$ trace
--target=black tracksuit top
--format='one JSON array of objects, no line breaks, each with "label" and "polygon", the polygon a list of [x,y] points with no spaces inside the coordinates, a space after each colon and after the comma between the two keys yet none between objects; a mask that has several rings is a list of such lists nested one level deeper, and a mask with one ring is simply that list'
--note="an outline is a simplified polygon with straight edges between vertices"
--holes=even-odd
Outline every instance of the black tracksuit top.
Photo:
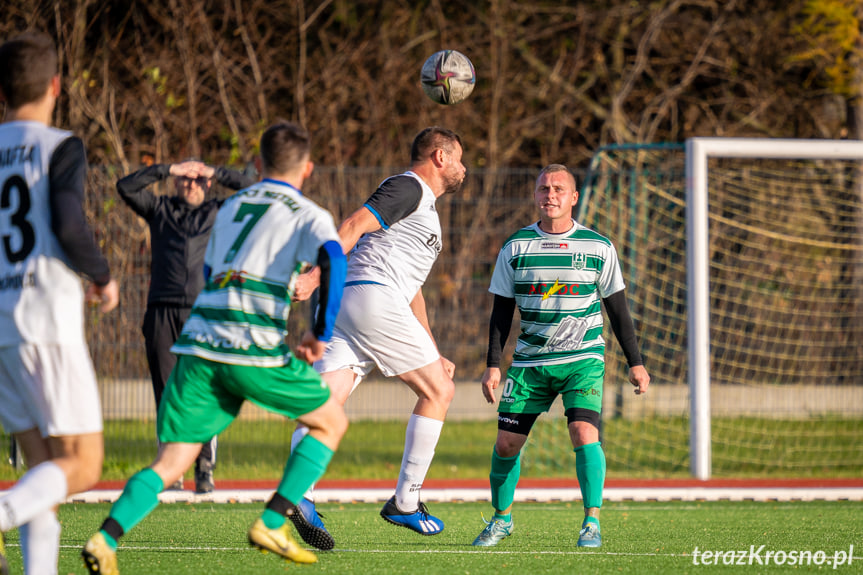
[{"label": "black tracksuit top", "polygon": [[[157,196],[146,188],[152,184],[169,177],[170,164],[158,164],[139,170],[117,181],[118,192],[126,203],[140,216],[148,222],[151,236],[151,273],[148,294],[148,304],[163,304],[191,307],[204,285],[203,268],[207,242],[222,200],[211,199],[194,208],[177,196]],[[215,170],[215,179],[220,185],[237,191],[253,184],[254,180],[235,170],[220,167]]]}]

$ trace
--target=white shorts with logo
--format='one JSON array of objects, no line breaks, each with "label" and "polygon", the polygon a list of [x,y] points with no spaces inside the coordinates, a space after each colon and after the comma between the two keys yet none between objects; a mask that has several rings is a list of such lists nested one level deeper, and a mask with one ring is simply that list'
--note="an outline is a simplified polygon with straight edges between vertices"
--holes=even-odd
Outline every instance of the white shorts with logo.
[{"label": "white shorts with logo", "polygon": [[0,422],[7,433],[18,433],[37,427],[44,437],[75,435],[102,431],[101,408],[95,374],[87,346],[83,342],[79,344],[25,344],[0,348]]},{"label": "white shorts with logo", "polygon": [[379,284],[358,284],[345,287],[332,339],[328,342],[324,357],[313,365],[320,374],[349,368],[361,377],[365,377],[377,366],[385,376],[396,376],[425,366],[441,359],[434,341],[413,313],[408,303],[395,289]]}]

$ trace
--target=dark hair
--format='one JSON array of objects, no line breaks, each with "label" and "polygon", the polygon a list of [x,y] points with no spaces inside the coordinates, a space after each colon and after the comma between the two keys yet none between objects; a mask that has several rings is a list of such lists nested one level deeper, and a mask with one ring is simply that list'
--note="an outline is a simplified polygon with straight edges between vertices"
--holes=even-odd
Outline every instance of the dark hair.
[{"label": "dark hair", "polygon": [[561,164],[550,164],[542,169],[538,175],[536,180],[538,184],[540,178],[544,175],[550,173],[560,172],[564,172],[568,173],[571,177],[573,182],[573,186],[577,191],[577,180],[575,176],[565,165]]},{"label": "dark hair", "polygon": [[279,121],[268,128],[261,137],[260,146],[260,154],[264,171],[279,173],[287,173],[292,171],[309,158],[311,145],[309,133],[305,129],[294,123],[285,121]]},{"label": "dark hair", "polygon": [[44,94],[52,79],[57,73],[58,56],[52,38],[42,32],[26,32],[0,45],[0,90],[9,108],[16,109],[40,99]]},{"label": "dark hair", "polygon": [[461,147],[463,147],[460,137],[453,131],[437,126],[434,126],[423,129],[415,138],[411,147],[411,163],[414,164],[425,160],[437,149],[441,149],[449,153],[454,151],[456,142]]}]

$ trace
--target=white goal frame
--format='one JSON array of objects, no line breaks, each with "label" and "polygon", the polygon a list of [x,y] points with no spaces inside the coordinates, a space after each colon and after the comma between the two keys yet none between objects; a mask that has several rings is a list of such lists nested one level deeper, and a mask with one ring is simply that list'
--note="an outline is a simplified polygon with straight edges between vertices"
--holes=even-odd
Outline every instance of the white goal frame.
[{"label": "white goal frame", "polygon": [[688,350],[688,381],[690,393],[690,472],[696,479],[707,480],[711,475],[711,441],[709,300],[708,183],[708,158],[722,158],[817,159],[852,160],[863,160],[863,141],[750,138],[731,138],[706,137],[687,139],[685,148],[687,264]]}]

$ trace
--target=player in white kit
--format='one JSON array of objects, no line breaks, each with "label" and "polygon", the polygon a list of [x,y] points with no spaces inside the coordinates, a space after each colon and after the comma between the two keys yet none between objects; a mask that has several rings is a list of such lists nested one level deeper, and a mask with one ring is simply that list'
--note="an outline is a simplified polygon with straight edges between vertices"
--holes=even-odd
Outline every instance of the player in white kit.
[{"label": "player in white kit", "polygon": [[[100,478],[103,455],[102,420],[95,375],[84,336],[83,300],[99,302],[104,313],[118,304],[118,288],[86,222],[83,206],[87,165],[83,142],[69,132],[49,127],[60,88],[56,50],[50,37],[40,33],[24,33],[0,46],[0,92],[8,110],[0,129],[0,371],[0,423],[19,443],[29,470],[0,500],[0,533],[18,527],[26,574],[56,574],[60,528],[55,509],[69,495],[90,489]],[[0,574],[9,571],[0,534]],[[78,273],[93,281],[85,296]]]},{"label": "player in white kit", "polygon": [[[323,357],[315,366],[341,403],[376,365],[386,377],[398,377],[412,389],[418,398],[407,427],[404,453],[395,494],[382,509],[381,516],[390,523],[406,527],[424,535],[439,534],[445,526],[440,519],[430,515],[420,499],[420,490],[433,457],[447,410],[454,394],[454,365],[440,354],[430,330],[421,288],[442,248],[440,220],[434,206],[439,196],[459,190],[467,172],[461,160],[463,151],[460,137],[452,131],[438,127],[429,127],[420,132],[412,142],[410,171],[386,179],[361,207],[344,221],[338,231],[346,253],[350,253],[342,306],[332,338]],[[305,542],[323,549],[332,548],[334,542],[321,521],[309,496],[298,505],[313,529],[299,531]],[[308,296],[308,287],[300,283],[297,290],[300,297]],[[306,431],[299,427],[291,443],[296,444]]]}]

